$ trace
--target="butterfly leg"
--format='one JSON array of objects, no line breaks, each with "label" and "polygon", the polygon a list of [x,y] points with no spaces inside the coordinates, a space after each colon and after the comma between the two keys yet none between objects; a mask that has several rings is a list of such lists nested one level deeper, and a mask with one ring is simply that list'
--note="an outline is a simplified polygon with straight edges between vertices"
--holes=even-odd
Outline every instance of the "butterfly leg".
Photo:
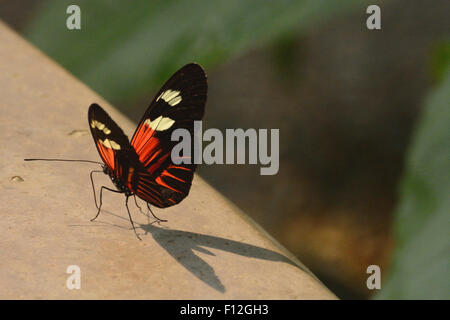
[{"label": "butterfly leg", "polygon": [[138,205],[137,200],[135,195],[133,195],[136,207],[142,212],[142,208]]},{"label": "butterfly leg", "polygon": [[93,190],[94,200],[97,210],[99,207],[97,203],[96,196],[95,188],[93,180],[93,178],[92,174],[95,173],[103,173],[103,171],[101,170],[94,170],[90,172],[90,177]]},{"label": "butterfly leg", "polygon": [[148,209],[155,219],[156,219],[160,222],[167,222],[168,220],[158,218],[152,211],[148,202],[147,203],[147,207]]},{"label": "butterfly leg", "polygon": [[134,200],[137,208],[139,208],[139,211],[144,215],[147,217],[147,222],[150,223],[150,217],[148,213],[143,211],[141,207],[142,206],[139,206],[137,201],[136,196],[137,195],[133,194]]},{"label": "butterfly leg", "polygon": [[128,202],[129,196],[126,196],[126,200],[125,204],[127,209],[130,221],[132,225],[134,231],[136,235],[139,240],[142,240],[137,233],[136,229],[135,228],[134,223],[131,216],[128,205]]},{"label": "butterfly leg", "polygon": [[101,210],[102,202],[102,195],[103,189],[106,189],[113,192],[118,193],[122,193],[124,192],[120,191],[108,188],[109,187],[102,186],[100,192],[100,205],[98,207],[98,211],[96,216],[92,219],[89,221],[94,221],[99,215]]},{"label": "butterfly leg", "polygon": [[133,195],[136,207],[138,208],[141,213],[148,217],[148,214],[143,212],[143,211],[140,205],[139,206],[136,198],[136,196],[134,193]]}]

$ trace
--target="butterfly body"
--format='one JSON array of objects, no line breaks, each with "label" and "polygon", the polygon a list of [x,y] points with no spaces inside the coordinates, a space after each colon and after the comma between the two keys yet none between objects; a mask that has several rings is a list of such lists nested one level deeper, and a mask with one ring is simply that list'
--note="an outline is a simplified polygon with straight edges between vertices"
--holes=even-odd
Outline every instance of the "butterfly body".
[{"label": "butterfly body", "polygon": [[126,196],[130,196],[133,195],[133,194],[129,187],[122,182],[122,179],[118,178],[107,166],[103,166],[103,172],[110,177],[111,180],[116,187],[118,191],[122,191]]},{"label": "butterfly body", "polygon": [[[188,64],[175,73],[158,92],[140,121],[130,142],[122,130],[100,106],[94,103],[89,107],[88,120],[92,135],[98,151],[104,163],[103,172],[109,176],[119,193],[124,193],[128,202],[128,197],[135,195],[151,205],[161,208],[176,205],[188,195],[196,166],[193,161],[186,163],[176,164],[172,161],[171,154],[172,149],[177,142],[171,140],[172,131],[180,128],[187,130],[193,135],[194,125],[194,120],[201,120],[203,116],[207,90],[206,76],[202,68],[196,64]],[[190,158],[193,153],[193,146],[190,154],[180,154],[184,158]]]}]

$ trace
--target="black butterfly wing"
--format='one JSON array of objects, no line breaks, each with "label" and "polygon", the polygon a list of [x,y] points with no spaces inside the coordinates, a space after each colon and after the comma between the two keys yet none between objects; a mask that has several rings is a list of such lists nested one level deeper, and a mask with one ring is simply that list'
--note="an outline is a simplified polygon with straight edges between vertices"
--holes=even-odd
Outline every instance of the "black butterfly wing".
[{"label": "black butterfly wing", "polygon": [[123,184],[127,185],[129,189],[132,189],[132,177],[136,167],[139,168],[140,164],[136,153],[134,149],[131,145],[127,137],[122,130],[100,106],[94,103],[89,107],[88,116],[89,126],[98,151],[105,164]]},{"label": "black butterfly wing", "polygon": [[[202,68],[197,64],[188,64],[176,72],[164,85],[158,92],[140,121],[131,141],[131,145],[135,149],[141,163],[146,169],[137,173],[137,181],[136,194],[141,198],[160,207],[167,207],[178,203],[188,195],[196,166],[192,160],[190,164],[174,164],[171,158],[171,150],[178,141],[171,141],[172,132],[179,128],[186,129],[193,138],[194,126],[194,121],[202,119],[204,112],[207,93],[207,85],[206,76]],[[160,193],[162,205],[155,204],[151,198]],[[192,149],[190,155],[180,155],[188,159],[194,154]]]}]

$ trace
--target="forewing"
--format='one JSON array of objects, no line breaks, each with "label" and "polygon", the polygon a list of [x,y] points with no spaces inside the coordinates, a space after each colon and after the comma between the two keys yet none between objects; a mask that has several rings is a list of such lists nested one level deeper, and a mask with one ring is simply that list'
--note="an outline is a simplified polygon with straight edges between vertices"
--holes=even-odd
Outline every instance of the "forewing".
[{"label": "forewing", "polygon": [[[201,120],[204,113],[207,91],[207,85],[206,76],[202,68],[196,64],[188,64],[175,73],[165,84],[157,94],[142,118],[133,136],[131,143],[145,169],[138,181],[149,184],[149,188],[160,196],[163,203],[162,207],[173,205],[181,201],[188,194],[196,165],[190,160],[191,164],[173,164],[171,157],[171,150],[178,141],[171,141],[171,133],[178,128],[185,128],[193,138],[194,120]],[[137,190],[137,194],[145,200],[145,187],[141,185],[141,194]],[[193,154],[192,147],[189,155],[180,154],[184,159],[190,158]],[[155,191],[156,187],[147,181],[152,181],[158,185],[159,190]]]},{"label": "forewing", "polygon": [[178,128],[184,128],[193,134],[193,120],[202,120],[206,99],[207,87],[206,76],[202,68],[196,64],[188,64],[175,73],[158,92],[140,121],[131,141],[131,144],[136,151],[142,164],[147,168],[152,174],[169,155],[167,154],[177,142],[171,142],[171,133]]},{"label": "forewing", "polygon": [[115,172],[117,177],[121,177],[121,172],[125,163],[127,167],[132,163],[138,161],[134,150],[131,146],[127,137],[122,130],[99,105],[94,103],[89,107],[88,116],[89,126],[98,151],[102,159],[111,171]]}]

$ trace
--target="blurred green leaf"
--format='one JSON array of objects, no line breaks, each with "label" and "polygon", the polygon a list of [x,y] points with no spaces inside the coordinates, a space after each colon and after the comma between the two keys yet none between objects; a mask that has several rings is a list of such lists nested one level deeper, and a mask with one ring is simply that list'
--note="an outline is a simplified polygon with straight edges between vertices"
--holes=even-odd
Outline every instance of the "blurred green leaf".
[{"label": "blurred green leaf", "polygon": [[429,97],[426,102],[423,116],[417,129],[409,154],[405,177],[401,186],[401,193],[400,204],[396,211],[395,231],[396,241],[396,248],[389,276],[377,298],[382,299],[450,299],[450,266],[449,262],[450,244],[449,232],[450,212],[450,85],[450,71],[448,67],[443,82]]},{"label": "blurred green leaf", "polygon": [[256,46],[264,45],[279,36],[294,29],[300,31],[316,23],[327,19],[340,12],[344,12],[358,4],[363,13],[365,1],[351,0],[281,0],[277,1],[265,0],[238,0],[216,1],[203,0],[127,1],[85,0],[75,1],[81,7],[81,30],[67,30],[66,25],[66,8],[74,1],[62,0],[51,0],[44,3],[33,22],[28,26],[26,34],[32,42],[99,93],[114,103],[119,103],[141,95],[149,90],[159,87],[173,72],[186,63],[194,61],[202,64],[207,68]]},{"label": "blurred green leaf", "polygon": [[436,46],[433,52],[431,66],[433,79],[437,82],[442,81],[445,75],[445,71],[447,70],[450,65],[450,41],[444,41]]}]

